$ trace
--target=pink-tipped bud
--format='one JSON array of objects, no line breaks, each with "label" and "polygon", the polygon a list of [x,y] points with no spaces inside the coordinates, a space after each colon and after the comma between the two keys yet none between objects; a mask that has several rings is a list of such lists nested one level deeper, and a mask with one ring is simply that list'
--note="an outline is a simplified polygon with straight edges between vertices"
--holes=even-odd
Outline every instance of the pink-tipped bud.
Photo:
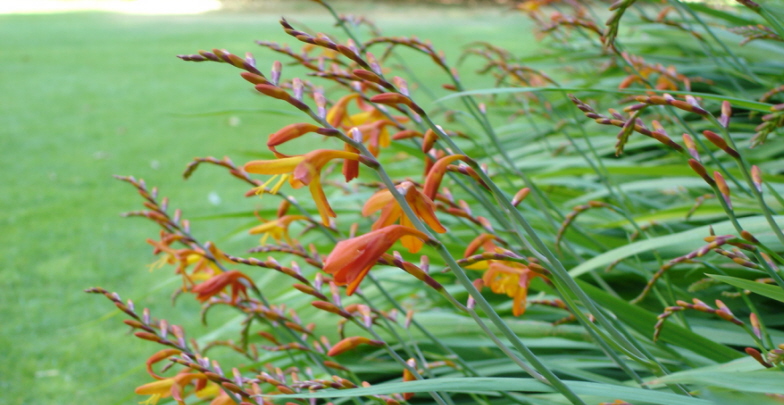
[{"label": "pink-tipped bud", "polygon": [[302,100],[303,92],[304,85],[300,78],[294,78],[293,80],[292,78],[292,83],[293,97],[297,100]]},{"label": "pink-tipped bud", "polygon": [[692,137],[688,134],[684,133],[682,137],[685,144],[689,153],[695,160],[700,161],[700,159],[698,151],[697,151],[695,143]]},{"label": "pink-tipped bud", "polygon": [[406,80],[398,76],[396,76],[392,79],[394,84],[397,88],[400,93],[406,96],[410,96],[408,85]]},{"label": "pink-tipped bud", "polygon": [[763,338],[762,337],[761,329],[761,325],[757,316],[755,313],[751,313],[749,317],[752,330],[755,336],[759,339]]},{"label": "pink-tipped bud", "polygon": [[366,59],[368,64],[371,69],[376,75],[380,75],[382,74],[382,70],[380,65],[374,55],[370,52],[366,52]]},{"label": "pink-tipped bud", "polygon": [[725,128],[729,127],[729,122],[732,115],[732,111],[731,104],[726,100],[722,102],[721,109],[721,114],[719,120],[720,124]]},{"label": "pink-tipped bud", "polygon": [[282,70],[282,65],[280,61],[274,61],[274,62],[272,66],[270,76],[270,80],[273,84],[277,86],[279,82],[281,76]]},{"label": "pink-tipped bud", "polygon": [[756,165],[753,165],[751,169],[751,173],[752,181],[755,186],[755,187],[761,194],[762,190],[762,186],[763,182],[761,171],[760,168]]},{"label": "pink-tipped bud", "polygon": [[714,179],[719,190],[725,202],[730,209],[732,209],[732,205],[730,197],[730,190],[727,184],[722,175],[718,172],[714,172]]}]

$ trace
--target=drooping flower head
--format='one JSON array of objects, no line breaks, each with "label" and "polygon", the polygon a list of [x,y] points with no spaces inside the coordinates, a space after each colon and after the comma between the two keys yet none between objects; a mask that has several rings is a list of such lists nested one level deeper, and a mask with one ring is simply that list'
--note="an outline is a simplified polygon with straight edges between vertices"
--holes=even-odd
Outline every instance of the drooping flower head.
[{"label": "drooping flower head", "polygon": [[319,149],[303,155],[270,160],[259,160],[246,163],[243,169],[248,173],[272,175],[288,175],[289,183],[296,188],[309,184],[309,189],[322,219],[323,224],[329,226],[329,218],[337,216],[329,205],[321,185],[321,170],[332,159],[344,159],[358,161],[363,159],[359,154],[344,151]]},{"label": "drooping flower head", "polygon": [[[504,294],[513,299],[512,311],[514,316],[523,315],[525,311],[529,285],[532,280],[537,277],[547,280],[549,279],[544,275],[545,269],[534,263],[526,264],[509,260],[482,260],[466,267],[473,270],[484,270],[482,281],[484,285],[489,287],[495,294]],[[481,247],[486,252],[504,253],[508,252],[494,244],[496,237],[489,234],[481,234],[468,245],[464,254],[465,258],[472,255]]]},{"label": "drooping flower head", "polygon": [[347,285],[346,295],[352,295],[363,279],[381,256],[399,239],[404,236],[412,236],[424,240],[429,240],[427,235],[415,229],[400,225],[391,225],[360,236],[339,242],[325,260],[323,270],[327,273],[333,275],[334,281],[338,286]]},{"label": "drooping flower head", "polygon": [[206,301],[212,297],[219,294],[227,287],[231,287],[232,303],[236,303],[240,295],[247,297],[247,288],[254,285],[253,281],[247,276],[241,272],[235,270],[233,271],[223,272],[196,286],[190,291],[197,294],[197,299],[201,302]]},{"label": "drooping flower head", "polygon": [[[372,226],[373,230],[380,229],[398,222],[402,225],[411,228],[415,228],[410,220],[405,214],[389,190],[385,189],[374,194],[365,204],[362,211],[362,216],[367,216],[377,211],[381,211],[380,217]],[[437,233],[444,233],[446,230],[435,215],[435,205],[432,200],[419,191],[413,183],[406,181],[396,187],[397,191],[404,195],[407,202],[417,216]],[[419,238],[406,235],[401,238],[401,243],[412,253],[418,252],[424,244]]]}]

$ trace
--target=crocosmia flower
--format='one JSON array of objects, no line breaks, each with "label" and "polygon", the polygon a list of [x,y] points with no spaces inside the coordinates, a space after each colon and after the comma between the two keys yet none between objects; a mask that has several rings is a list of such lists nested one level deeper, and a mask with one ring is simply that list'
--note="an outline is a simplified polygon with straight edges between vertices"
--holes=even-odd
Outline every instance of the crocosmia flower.
[{"label": "crocosmia flower", "polygon": [[329,218],[337,216],[329,205],[321,185],[321,170],[332,159],[344,159],[356,161],[363,160],[359,154],[345,151],[319,149],[303,155],[283,158],[272,160],[262,160],[252,161],[245,164],[244,169],[248,173],[272,175],[290,175],[289,181],[292,186],[296,188],[309,184],[309,189],[322,219],[323,224],[329,226]]},{"label": "crocosmia flower", "polygon": [[[377,211],[381,211],[380,217],[373,225],[372,230],[380,229],[398,222],[402,225],[411,228],[415,228],[410,220],[405,214],[389,190],[382,190],[373,195],[366,203],[363,208],[362,215],[367,216]],[[404,195],[407,202],[417,216],[437,233],[444,233],[446,230],[435,215],[435,205],[432,200],[420,192],[413,183],[406,181],[395,187],[399,192]],[[401,242],[411,253],[415,253],[421,249],[423,243],[419,238],[409,235],[401,237]]]},{"label": "crocosmia flower", "polygon": [[360,236],[339,242],[325,260],[323,270],[327,273],[333,275],[334,281],[338,286],[347,285],[346,294],[351,296],[363,279],[381,256],[399,239],[405,236],[412,236],[424,240],[429,240],[427,235],[415,229],[400,225],[391,225]]}]

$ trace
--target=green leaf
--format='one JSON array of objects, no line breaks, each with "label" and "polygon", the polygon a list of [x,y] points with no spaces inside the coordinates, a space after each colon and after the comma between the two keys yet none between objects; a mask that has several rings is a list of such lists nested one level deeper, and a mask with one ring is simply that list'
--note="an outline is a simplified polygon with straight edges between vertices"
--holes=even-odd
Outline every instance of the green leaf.
[{"label": "green leaf", "polygon": [[[369,387],[343,390],[327,390],[311,393],[302,393],[287,395],[276,395],[275,398],[328,398],[351,397],[409,392],[417,393],[422,392],[450,392],[469,393],[492,392],[553,392],[551,387],[530,378],[496,378],[475,377],[471,378],[443,378],[405,382],[381,384]],[[710,401],[670,393],[618,385],[571,381],[563,382],[578,395],[586,395],[612,400],[617,399],[666,405],[709,405]]]},{"label": "green leaf", "polygon": [[784,394],[784,372],[776,369],[767,369],[751,372],[729,372],[694,370],[673,374],[652,380],[649,384],[691,384],[750,392],[778,394]]},{"label": "green leaf", "polygon": [[[736,233],[730,221],[725,221],[700,227],[679,233],[663,236],[629,244],[597,256],[582,263],[569,271],[573,277],[577,277],[590,271],[609,264],[617,260],[623,259],[640,253],[663,249],[668,249],[670,254],[678,255],[687,253],[705,245],[703,238],[709,235],[711,226],[717,235]],[[740,226],[754,235],[763,243],[775,250],[781,249],[781,244],[772,237],[773,235],[765,218],[760,216],[739,219]],[[784,226],[784,216],[777,216],[773,218],[780,226]]]},{"label": "green leaf", "polygon": [[[620,320],[642,335],[653,336],[654,327],[658,320],[656,315],[636,305],[631,304],[621,299],[611,295],[590,284],[577,280],[581,288],[597,303],[612,313]],[[662,330],[658,340],[672,344],[718,362],[725,362],[743,357],[741,353],[671,322],[669,322]]]},{"label": "green leaf", "polygon": [[776,285],[763,284],[749,280],[733,277],[720,275],[708,274],[707,275],[712,278],[745,290],[748,290],[755,293],[784,303],[784,289]]}]

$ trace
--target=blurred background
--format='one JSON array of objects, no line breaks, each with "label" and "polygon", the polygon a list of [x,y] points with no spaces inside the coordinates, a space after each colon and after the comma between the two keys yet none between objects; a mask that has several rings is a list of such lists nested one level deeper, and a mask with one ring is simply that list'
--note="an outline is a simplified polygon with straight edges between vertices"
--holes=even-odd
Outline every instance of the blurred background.
[{"label": "blurred background", "polygon": [[[242,198],[247,188],[216,167],[203,167],[186,183],[180,173],[195,156],[229,156],[238,164],[263,155],[266,135],[297,119],[289,110],[251,92],[236,70],[222,63],[184,63],[174,55],[196,53],[199,49],[223,48],[239,55],[252,51],[262,72],[280,57],[254,44],[254,40],[278,41],[299,49],[299,44],[280,30],[277,20],[283,15],[298,28],[330,33],[343,40],[326,11],[309,1],[191,0],[61,0],[0,0],[0,185],[0,256],[4,265],[0,273],[0,404],[60,404],[65,403],[134,404],[146,398],[133,394],[133,388],[148,381],[143,361],[160,347],[129,335],[121,313],[102,297],[83,293],[84,289],[98,285],[135,301],[137,308],[150,306],[155,315],[183,324],[192,336],[200,333],[198,302],[181,299],[173,309],[167,299],[180,281],[169,268],[150,270],[155,258],[144,239],[157,237],[158,229],[146,221],[119,217],[121,212],[141,209],[141,200],[131,187],[114,179],[111,175],[133,175],[155,186],[191,219],[195,235],[238,253],[256,241],[243,231],[253,224],[246,217],[232,220],[236,231],[227,235],[224,221],[217,227],[216,216],[263,208],[263,200]],[[499,1],[446,1],[428,3],[409,1],[334,1],[338,13],[367,15],[387,34],[428,38],[455,63],[462,44],[485,40],[519,54],[535,48],[526,18]],[[408,64],[420,79],[439,84],[446,81],[426,60],[412,56]],[[284,67],[284,79],[302,72]]]}]

